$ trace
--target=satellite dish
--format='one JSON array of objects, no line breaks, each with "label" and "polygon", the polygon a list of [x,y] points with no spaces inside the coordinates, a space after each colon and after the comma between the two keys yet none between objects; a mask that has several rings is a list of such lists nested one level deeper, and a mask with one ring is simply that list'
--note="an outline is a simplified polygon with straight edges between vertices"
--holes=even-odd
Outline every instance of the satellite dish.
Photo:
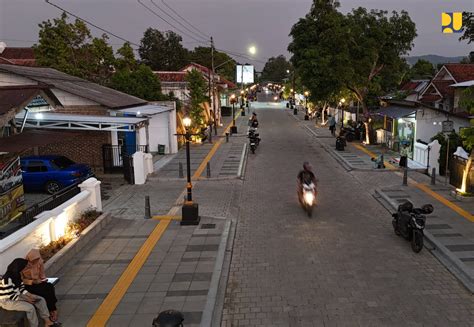
[{"label": "satellite dish", "polygon": [[3,53],[4,49],[5,51],[6,46],[7,46],[5,42],[0,42],[0,54]]}]

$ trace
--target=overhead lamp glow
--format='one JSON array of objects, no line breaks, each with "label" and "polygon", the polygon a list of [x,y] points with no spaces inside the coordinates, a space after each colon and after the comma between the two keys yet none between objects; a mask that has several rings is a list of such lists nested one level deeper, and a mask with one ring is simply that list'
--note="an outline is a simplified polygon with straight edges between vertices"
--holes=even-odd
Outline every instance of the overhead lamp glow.
[{"label": "overhead lamp glow", "polygon": [[43,119],[44,117],[42,113],[37,113],[35,116],[36,119]]},{"label": "overhead lamp glow", "polygon": [[256,47],[254,46],[250,46],[248,50],[250,54],[255,55],[257,51]]},{"label": "overhead lamp glow", "polygon": [[398,124],[399,122],[400,124],[404,122],[403,118],[399,118],[398,120]]},{"label": "overhead lamp glow", "polygon": [[183,123],[186,128],[190,127],[191,125],[191,119],[190,117],[187,117],[183,118]]}]

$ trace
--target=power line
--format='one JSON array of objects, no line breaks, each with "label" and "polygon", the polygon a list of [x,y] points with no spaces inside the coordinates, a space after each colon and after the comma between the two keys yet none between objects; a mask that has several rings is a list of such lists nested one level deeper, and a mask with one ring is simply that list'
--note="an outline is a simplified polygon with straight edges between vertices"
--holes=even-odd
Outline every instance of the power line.
[{"label": "power line", "polygon": [[45,0],[45,2],[70,15],[104,32],[130,44],[138,47],[141,46],[137,44],[117,35],[101,27],[97,26],[97,25],[74,14],[69,11],[68,11],[53,3],[49,0]]},{"label": "power line", "polygon": [[139,0],[136,1],[154,15],[156,16],[181,33],[191,38],[196,41],[207,45],[208,43],[198,39],[191,35],[185,32],[184,32],[168,21],[152,9],[147,6]]},{"label": "power line", "polygon": [[209,38],[209,36],[207,35],[199,29],[192,24],[186,19],[182,16],[175,10],[164,1],[166,0],[161,0],[164,5],[168,8],[176,15],[184,21],[190,26],[202,35],[206,37],[207,38]]},{"label": "power line", "polygon": [[204,40],[208,40],[210,38],[208,37],[203,38],[200,34],[195,32],[187,27],[187,26],[183,24],[178,20],[174,17],[164,10],[159,6],[152,0],[150,0],[152,4],[169,17],[176,22],[185,29],[189,32],[196,36],[196,37],[200,38]]}]

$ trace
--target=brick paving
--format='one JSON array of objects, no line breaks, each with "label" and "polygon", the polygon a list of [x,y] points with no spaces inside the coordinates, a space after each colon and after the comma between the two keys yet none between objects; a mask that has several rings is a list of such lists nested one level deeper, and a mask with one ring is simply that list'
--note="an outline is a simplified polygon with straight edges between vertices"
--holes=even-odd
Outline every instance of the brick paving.
[{"label": "brick paving", "polygon": [[[472,326],[474,319],[474,298],[427,250],[415,255],[407,243],[393,233],[389,214],[372,196],[376,184],[393,183],[401,180],[396,174],[361,171],[349,172],[340,165],[292,118],[285,109],[258,110],[261,132],[266,136],[255,156],[249,156],[241,197],[240,212],[237,224],[221,326]],[[312,162],[319,181],[318,205],[312,219],[308,219],[298,204],[296,196],[296,176],[304,160]]]}]

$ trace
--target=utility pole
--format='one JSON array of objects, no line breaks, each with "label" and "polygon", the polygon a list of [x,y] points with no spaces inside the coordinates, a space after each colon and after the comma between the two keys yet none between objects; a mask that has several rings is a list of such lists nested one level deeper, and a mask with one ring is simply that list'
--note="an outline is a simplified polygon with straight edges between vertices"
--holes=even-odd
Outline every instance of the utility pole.
[{"label": "utility pole", "polygon": [[214,129],[215,135],[217,135],[217,129],[216,110],[216,106],[214,92],[215,87],[214,82],[215,71],[214,60],[214,46],[213,37],[211,36],[211,58],[212,78],[212,107],[213,111]]}]

